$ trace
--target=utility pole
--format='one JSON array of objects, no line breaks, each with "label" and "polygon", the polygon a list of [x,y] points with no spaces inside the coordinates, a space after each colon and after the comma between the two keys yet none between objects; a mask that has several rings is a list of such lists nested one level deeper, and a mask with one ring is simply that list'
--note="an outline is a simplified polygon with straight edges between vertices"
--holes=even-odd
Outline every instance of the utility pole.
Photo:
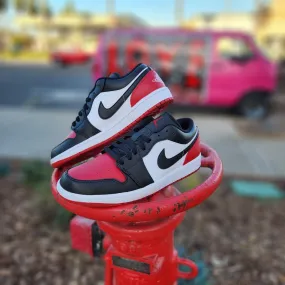
[{"label": "utility pole", "polygon": [[175,19],[177,24],[180,24],[184,19],[184,0],[175,0]]},{"label": "utility pole", "polygon": [[112,15],[112,17],[115,13],[115,0],[106,0],[106,6],[107,14]]},{"label": "utility pole", "polygon": [[225,11],[227,12],[231,12],[232,10],[232,0],[225,0]]},{"label": "utility pole", "polygon": [[257,10],[263,5],[264,1],[262,0],[254,0],[255,8],[255,10]]},{"label": "utility pole", "polygon": [[47,4],[46,0],[40,0],[39,7],[39,14],[43,16],[45,13],[45,11]]}]

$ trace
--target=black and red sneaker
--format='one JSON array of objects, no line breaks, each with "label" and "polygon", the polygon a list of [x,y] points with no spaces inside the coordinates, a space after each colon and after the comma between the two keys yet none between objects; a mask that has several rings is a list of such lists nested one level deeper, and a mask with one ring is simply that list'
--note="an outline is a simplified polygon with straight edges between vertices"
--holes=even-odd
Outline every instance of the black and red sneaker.
[{"label": "black and red sneaker", "polygon": [[139,130],[137,130],[130,136],[126,136],[121,138],[104,149],[102,153],[91,160],[70,169],[63,174],[57,185],[57,190],[62,197],[68,200],[81,203],[96,204],[114,204],[130,202],[136,200],[146,197],[189,175],[199,169],[201,164],[200,143],[198,129],[191,118],[186,118],[175,120],[170,114],[166,113],[156,119],[150,122]]},{"label": "black and red sneaker", "polygon": [[116,72],[109,77],[98,79],[93,89],[90,93],[83,108],[79,113],[76,119],[72,124],[72,132],[64,141],[53,149],[51,153],[51,164],[54,168],[73,164],[86,158],[86,155],[96,149],[102,150],[104,146],[108,145],[117,138],[121,136],[143,118],[149,115],[156,114],[174,100],[169,90],[154,70],[143,64],[139,64],[130,72],[124,76],[120,77]]}]

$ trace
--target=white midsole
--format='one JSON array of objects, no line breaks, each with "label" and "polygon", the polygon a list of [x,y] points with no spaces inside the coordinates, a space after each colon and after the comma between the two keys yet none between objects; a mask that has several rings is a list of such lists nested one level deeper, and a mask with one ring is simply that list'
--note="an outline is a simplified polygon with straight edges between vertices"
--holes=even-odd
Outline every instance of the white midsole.
[{"label": "white midsole", "polygon": [[107,131],[103,131],[96,135],[91,137],[84,141],[67,150],[62,153],[51,159],[50,163],[53,164],[61,160],[65,159],[82,151],[98,144],[112,137],[125,128],[133,122],[139,118],[146,112],[154,106],[158,104],[165,99],[172,98],[172,94],[167,87],[162,87],[152,92],[140,101],[137,105],[133,107],[129,113],[125,116],[117,123]]},{"label": "white midsole", "polygon": [[66,199],[72,201],[86,203],[112,204],[116,204],[129,202],[141,199],[150,195],[183,178],[189,175],[199,169],[201,165],[201,154],[194,159],[181,167],[179,167],[160,179],[147,186],[140,189],[122,193],[115,194],[97,195],[84,195],[72,193],[64,189],[61,185],[59,180],[57,184],[57,190],[60,195]]}]

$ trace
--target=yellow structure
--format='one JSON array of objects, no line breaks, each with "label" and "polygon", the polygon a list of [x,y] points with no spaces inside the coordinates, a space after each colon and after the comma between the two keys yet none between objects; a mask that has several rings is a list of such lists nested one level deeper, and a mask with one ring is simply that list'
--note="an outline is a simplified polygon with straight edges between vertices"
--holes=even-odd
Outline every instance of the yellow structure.
[{"label": "yellow structure", "polygon": [[268,7],[264,7],[263,10],[259,11],[260,17],[257,18],[256,29],[256,37],[259,44],[266,50],[270,57],[276,60],[285,60],[285,0],[272,0],[270,5]]},{"label": "yellow structure", "polygon": [[215,14],[200,14],[195,16],[188,20],[183,22],[182,25],[183,27],[195,29],[204,29],[227,30],[240,30],[252,33],[254,32],[254,28],[253,15],[249,13],[219,13]]},{"label": "yellow structure", "polygon": [[262,6],[256,7],[256,11],[252,13],[229,13],[203,14],[197,15],[186,21],[181,24],[184,27],[194,29],[203,29],[226,30],[240,30],[252,34],[260,46],[272,59],[279,60],[285,60],[285,0],[271,0],[267,6]]},{"label": "yellow structure", "polygon": [[128,15],[114,16],[112,14],[94,15],[87,15],[74,13],[72,14],[59,14],[51,17],[24,15],[20,15],[15,18],[15,24],[22,32],[33,36],[34,40],[34,44],[33,49],[40,51],[44,50],[65,49],[81,49],[87,51],[94,52],[95,48],[96,48],[98,36],[105,30],[118,27],[133,27],[144,26],[144,22],[139,19],[139,18]]}]

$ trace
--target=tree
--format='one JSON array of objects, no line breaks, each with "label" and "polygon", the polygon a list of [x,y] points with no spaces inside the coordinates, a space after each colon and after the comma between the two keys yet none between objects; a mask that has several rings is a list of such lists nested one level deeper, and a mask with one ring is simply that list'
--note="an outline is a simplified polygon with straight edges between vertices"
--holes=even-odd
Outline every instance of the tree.
[{"label": "tree", "polygon": [[27,0],[14,0],[14,7],[17,13],[18,12],[25,12],[27,8]]},{"label": "tree", "polygon": [[35,0],[27,0],[27,10],[28,14],[33,15],[38,15],[40,11],[39,12],[39,8],[36,3]]},{"label": "tree", "polygon": [[69,15],[74,14],[76,13],[76,9],[73,1],[71,0],[69,0],[69,2],[68,0],[62,10],[62,14]]},{"label": "tree", "polygon": [[263,3],[262,4],[260,0],[259,3],[260,4],[256,6],[255,17],[256,22],[256,26],[259,27],[265,25],[266,23],[270,18],[270,7],[267,5]]},{"label": "tree", "polygon": [[7,0],[0,0],[0,12],[5,11],[7,7]]},{"label": "tree", "polygon": [[90,19],[92,17],[92,13],[88,11],[84,11],[80,13],[83,18],[86,19]]},{"label": "tree", "polygon": [[43,17],[48,17],[52,16],[52,11],[47,0],[42,0],[39,8],[40,10],[41,15],[45,16]]}]

